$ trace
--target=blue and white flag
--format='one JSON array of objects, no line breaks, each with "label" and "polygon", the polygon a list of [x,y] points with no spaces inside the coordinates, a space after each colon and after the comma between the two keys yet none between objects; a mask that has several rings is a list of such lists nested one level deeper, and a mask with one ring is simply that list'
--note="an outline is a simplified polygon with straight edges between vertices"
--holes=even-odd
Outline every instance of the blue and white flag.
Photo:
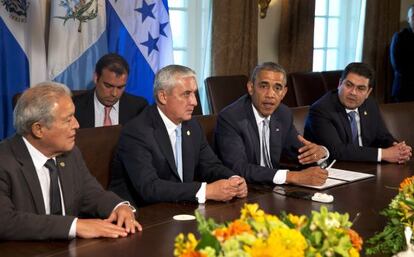
[{"label": "blue and white flag", "polygon": [[124,57],[130,65],[130,72],[126,91],[132,94],[145,97],[150,103],[154,103],[153,94],[153,83],[155,74],[160,68],[173,63],[172,39],[167,0],[107,0],[107,23],[108,45],[109,52],[116,52]]},{"label": "blue and white flag", "polygon": [[105,0],[54,0],[51,4],[50,27],[48,53],[48,73],[49,79],[65,84],[73,90],[86,89],[93,86],[93,77],[95,64],[101,56],[107,53],[107,38],[105,32],[106,27]]},{"label": "blue and white flag", "polygon": [[13,110],[12,105],[12,99],[15,94],[23,91],[30,86],[45,80],[46,78],[46,60],[44,36],[45,28],[45,7],[46,1],[14,0],[2,0],[0,3],[0,65],[1,69],[0,74],[0,139],[4,138],[10,135],[14,132],[12,114]]}]

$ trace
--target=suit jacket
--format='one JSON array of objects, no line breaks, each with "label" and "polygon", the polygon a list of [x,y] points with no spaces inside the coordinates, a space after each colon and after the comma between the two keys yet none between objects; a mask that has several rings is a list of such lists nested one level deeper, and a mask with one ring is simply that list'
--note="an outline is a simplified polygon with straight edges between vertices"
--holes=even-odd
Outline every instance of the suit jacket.
[{"label": "suit jacket", "polygon": [[309,114],[306,121],[304,135],[308,139],[325,146],[329,149],[331,159],[354,161],[377,161],[378,148],[390,147],[395,140],[386,128],[383,121],[377,104],[370,97],[358,108],[360,120],[362,143],[363,147],[357,146],[352,143],[352,134],[349,120],[344,107],[340,102],[338,95],[338,90],[334,90],[327,93],[323,96],[310,107]]},{"label": "suit jacket", "polygon": [[[81,128],[88,128],[95,127],[95,120],[94,99],[94,95],[95,89],[92,89],[80,95],[73,96],[73,101],[75,105],[75,116],[78,121]],[[131,119],[139,114],[145,107],[148,103],[144,98],[132,95],[124,92],[120,99],[119,108],[119,124],[123,125]]]},{"label": "suit jacket", "polygon": [[251,98],[246,94],[229,106],[224,109],[219,113],[215,134],[215,146],[217,154],[224,164],[246,179],[248,182],[259,183],[273,183],[273,178],[279,166],[280,157],[284,155],[292,159],[297,158],[299,148],[303,146],[297,138],[298,133],[293,124],[293,119],[292,114],[289,108],[281,103],[270,118],[270,136],[269,143],[270,153],[273,169],[260,166],[260,143],[258,127],[253,112]]},{"label": "suit jacket", "polygon": [[0,142],[0,154],[1,158],[0,167],[0,240],[31,240],[54,239],[68,239],[70,227],[75,217],[86,215],[104,218],[108,216],[116,205],[122,201],[119,197],[110,192],[106,192],[89,172],[83,160],[80,152],[76,147],[71,151],[56,158],[58,164],[65,163],[63,167],[59,164],[61,187],[64,201],[66,216],[45,214],[45,207],[40,184],[36,171],[26,146],[21,136],[17,135]]},{"label": "suit jacket", "polygon": [[122,131],[116,155],[113,162],[112,177],[109,188],[125,199],[140,205],[147,203],[185,201],[196,201],[195,196],[201,185],[198,181],[212,182],[219,179],[229,178],[235,173],[223,166],[208,144],[202,129],[198,122],[194,119],[182,123],[182,145],[183,179],[182,183],[177,172],[172,148],[168,133],[156,106],[147,106],[141,114],[126,124]]},{"label": "suit jacket", "polygon": [[414,101],[414,72],[413,74],[414,66],[414,33],[410,28],[406,28],[401,31],[394,34],[392,40],[390,48],[390,53],[391,61],[394,71],[394,78],[393,82],[392,95],[396,101]]}]

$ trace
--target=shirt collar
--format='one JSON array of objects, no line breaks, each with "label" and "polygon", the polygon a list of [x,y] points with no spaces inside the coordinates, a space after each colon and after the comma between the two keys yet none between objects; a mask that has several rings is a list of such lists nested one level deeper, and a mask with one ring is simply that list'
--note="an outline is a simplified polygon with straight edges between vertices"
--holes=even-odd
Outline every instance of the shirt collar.
[{"label": "shirt collar", "polygon": [[[36,170],[37,170],[41,169],[49,158],[47,157],[36,148],[23,136],[23,140],[28,150],[34,165]],[[54,158],[53,158],[54,160],[56,159]]]},{"label": "shirt collar", "polygon": [[[94,96],[94,103],[95,111],[96,109],[99,113],[100,112],[104,113],[104,109],[105,107],[98,99],[96,94],[96,90],[95,89]],[[114,111],[118,111],[119,107],[119,101],[120,103],[119,99],[112,107],[112,108]]]},{"label": "shirt collar", "polygon": [[170,135],[175,131],[177,127],[181,126],[181,124],[177,125],[168,118],[161,110],[157,105],[157,109],[166,127],[169,136]]},{"label": "shirt collar", "polygon": [[359,114],[358,109],[359,108],[353,109],[349,109],[345,108],[345,110],[347,114],[353,111],[354,111],[358,114]]},{"label": "shirt collar", "polygon": [[258,125],[262,124],[263,120],[267,118],[267,119],[271,120],[270,119],[269,117],[263,117],[257,110],[253,104],[252,103],[252,107],[254,115],[256,122]]}]

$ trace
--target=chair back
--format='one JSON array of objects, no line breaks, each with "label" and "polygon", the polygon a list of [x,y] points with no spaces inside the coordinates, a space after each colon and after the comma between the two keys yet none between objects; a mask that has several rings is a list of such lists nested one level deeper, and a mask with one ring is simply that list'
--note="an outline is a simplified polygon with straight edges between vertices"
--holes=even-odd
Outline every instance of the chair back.
[{"label": "chair back", "polygon": [[206,78],[204,82],[207,90],[211,112],[211,113],[215,114],[219,113],[222,109],[246,93],[248,92],[246,87],[248,80],[247,76],[243,75],[234,75],[232,76],[215,76]]},{"label": "chair back", "polygon": [[98,181],[106,190],[109,184],[111,165],[113,157],[118,141],[122,127],[121,125],[112,126],[78,129],[76,136],[76,145],[80,150],[87,166],[92,175],[95,176]]},{"label": "chair back", "polygon": [[193,116],[197,119],[201,126],[206,136],[207,140],[211,147],[214,147],[214,132],[217,120],[217,115],[215,114],[211,114],[213,115],[207,115]]},{"label": "chair back", "polygon": [[297,107],[291,108],[293,116],[293,123],[299,134],[302,135],[304,134],[304,128],[306,120],[309,110],[310,107],[308,106],[299,106],[301,107]]},{"label": "chair back", "polygon": [[414,124],[414,102],[403,102],[405,103],[400,103],[380,104],[380,110],[385,124],[389,131],[394,137],[397,141],[405,141],[409,146],[414,146],[414,138],[413,127],[410,126]]}]

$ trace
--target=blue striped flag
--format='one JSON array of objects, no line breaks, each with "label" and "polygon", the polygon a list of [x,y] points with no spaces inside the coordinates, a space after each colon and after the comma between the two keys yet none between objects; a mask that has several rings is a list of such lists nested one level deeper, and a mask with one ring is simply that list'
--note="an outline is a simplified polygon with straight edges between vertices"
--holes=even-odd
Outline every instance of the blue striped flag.
[{"label": "blue striped flag", "polygon": [[154,102],[153,95],[153,84],[155,73],[161,68],[173,62],[172,39],[167,0],[107,0],[106,11],[107,9],[107,24],[108,46],[109,52],[116,52],[124,57],[128,62],[130,66],[130,72],[126,91],[135,95],[139,95],[145,97],[150,103]]},{"label": "blue striped flag", "polygon": [[0,107],[0,140],[14,133],[12,114],[12,99],[15,94],[23,91],[30,86],[46,79],[46,60],[44,36],[45,29],[44,18],[46,1],[5,0],[0,2]]}]

